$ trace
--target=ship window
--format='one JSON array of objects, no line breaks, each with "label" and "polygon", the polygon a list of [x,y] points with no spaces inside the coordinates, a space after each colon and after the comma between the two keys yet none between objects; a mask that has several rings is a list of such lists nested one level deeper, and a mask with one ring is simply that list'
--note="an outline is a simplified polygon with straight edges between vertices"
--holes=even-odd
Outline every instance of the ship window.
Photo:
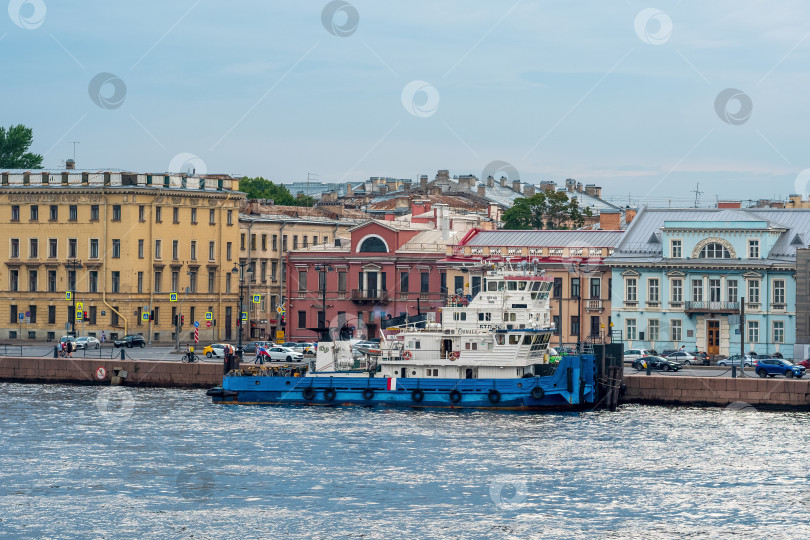
[{"label": "ship window", "polygon": [[508,290],[513,291],[517,290],[517,282],[515,281],[509,281],[508,284]]},{"label": "ship window", "polygon": [[472,345],[468,342],[465,343],[465,348],[466,350],[470,350],[471,346]]},{"label": "ship window", "polygon": [[417,341],[413,344],[415,345],[414,348],[416,349],[420,349],[421,347],[421,345],[419,341]]},{"label": "ship window", "polygon": [[513,334],[509,336],[509,343],[510,345],[514,345],[519,344],[520,340],[520,336],[518,335]]},{"label": "ship window", "polygon": [[518,290],[522,290],[520,291],[526,290],[526,288],[527,282],[523,281],[519,281],[521,282],[518,282]]},{"label": "ship window", "polygon": [[479,344],[475,343],[473,343],[471,344],[472,350],[477,350],[478,347],[476,346]]},{"label": "ship window", "polygon": [[502,281],[498,281],[498,290],[501,291],[505,290],[504,286],[504,282]]},{"label": "ship window", "polygon": [[529,335],[525,335],[523,339],[523,344],[526,345],[530,344],[531,342],[531,336]]},{"label": "ship window", "polygon": [[492,342],[488,342],[487,345],[487,349],[491,351],[494,347],[494,344]]},{"label": "ship window", "polygon": [[541,283],[539,282],[534,282],[533,285],[532,290],[535,291],[539,291],[540,289]]},{"label": "ship window", "polygon": [[504,335],[503,334],[500,334],[496,335],[496,341],[498,345],[504,345],[505,341]]},{"label": "ship window", "polygon": [[490,291],[497,291],[497,282],[491,281],[490,280],[487,284],[487,290]]}]

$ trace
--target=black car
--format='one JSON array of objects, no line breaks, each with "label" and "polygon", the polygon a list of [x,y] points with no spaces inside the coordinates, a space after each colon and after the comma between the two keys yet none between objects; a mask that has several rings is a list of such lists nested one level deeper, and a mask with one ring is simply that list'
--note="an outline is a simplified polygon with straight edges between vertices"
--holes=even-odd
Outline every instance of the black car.
[{"label": "black car", "polygon": [[679,362],[658,356],[646,356],[635,360],[632,365],[632,367],[639,371],[646,369],[645,364],[649,364],[652,369],[666,371],[678,371],[682,368]]},{"label": "black car", "polygon": [[146,346],[146,342],[143,336],[139,335],[126,335],[123,339],[117,340],[113,343],[116,348],[123,347],[131,348],[136,347],[144,348]]}]

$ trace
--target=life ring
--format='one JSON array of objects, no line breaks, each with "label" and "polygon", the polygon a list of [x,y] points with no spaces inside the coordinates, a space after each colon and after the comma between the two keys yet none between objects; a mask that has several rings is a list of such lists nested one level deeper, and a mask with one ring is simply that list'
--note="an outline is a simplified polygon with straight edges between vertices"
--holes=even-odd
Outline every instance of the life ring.
[{"label": "life ring", "polygon": [[366,400],[370,400],[374,398],[375,393],[374,389],[368,388],[367,388],[363,390],[362,394],[364,399]]},{"label": "life ring", "polygon": [[498,390],[494,389],[493,389],[489,391],[488,396],[489,401],[493,404],[496,404],[500,402],[501,398],[501,394]]},{"label": "life ring", "polygon": [[453,361],[460,358],[460,352],[458,351],[451,351],[450,356],[451,361]]},{"label": "life ring", "polygon": [[455,389],[450,392],[449,397],[449,398],[452,403],[457,403],[461,400],[462,396],[461,392],[456,389]]},{"label": "life ring", "polygon": [[413,401],[415,402],[419,402],[423,401],[424,397],[424,393],[425,392],[420,389],[416,389],[412,391],[411,396]]},{"label": "life ring", "polygon": [[309,386],[303,389],[303,396],[307,401],[312,400],[315,396],[315,391],[313,387]]},{"label": "life ring", "polygon": [[412,357],[412,353],[409,351],[405,351],[403,354],[403,358],[406,360],[410,360]]},{"label": "life ring", "polygon": [[331,401],[335,399],[336,395],[336,391],[335,389],[330,387],[331,388],[326,388],[324,391],[324,397],[327,401]]},{"label": "life ring", "polygon": [[545,394],[544,390],[541,387],[537,386],[532,389],[531,393],[531,397],[536,400],[542,400]]}]

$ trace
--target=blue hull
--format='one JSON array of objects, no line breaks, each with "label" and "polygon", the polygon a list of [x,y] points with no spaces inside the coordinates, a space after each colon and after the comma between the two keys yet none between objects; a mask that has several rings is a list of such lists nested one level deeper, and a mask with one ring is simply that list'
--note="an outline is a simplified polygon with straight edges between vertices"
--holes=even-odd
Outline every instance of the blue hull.
[{"label": "blue hull", "polygon": [[510,410],[538,410],[571,409],[592,406],[596,401],[595,374],[595,358],[591,355],[563,357],[555,372],[548,376],[508,379],[468,379],[400,378],[395,380],[396,389],[391,389],[392,380],[387,378],[328,376],[306,377],[225,375],[222,386],[208,391],[214,403],[233,404],[393,407],[464,408]]}]

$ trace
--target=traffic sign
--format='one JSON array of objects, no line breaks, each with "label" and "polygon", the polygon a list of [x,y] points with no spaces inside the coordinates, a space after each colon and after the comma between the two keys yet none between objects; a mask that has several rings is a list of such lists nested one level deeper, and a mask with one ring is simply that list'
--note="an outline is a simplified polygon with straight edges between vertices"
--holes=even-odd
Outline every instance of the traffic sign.
[{"label": "traffic sign", "polygon": [[82,319],[82,311],[77,310],[76,313],[76,319],[77,321],[81,321]]},{"label": "traffic sign", "polygon": [[30,311],[26,311],[25,313],[25,317],[30,319],[31,315]]},{"label": "traffic sign", "polygon": [[278,306],[276,309],[277,313],[278,313],[282,315],[286,312],[282,306]]},{"label": "traffic sign", "polygon": [[207,327],[211,327],[212,324],[211,321],[207,321],[206,324]]},{"label": "traffic sign", "polygon": [[[199,333],[198,328],[195,328],[194,337],[195,344],[199,342]],[[198,324],[199,323],[195,322],[195,326],[198,326]]]},{"label": "traffic sign", "polygon": [[205,319],[206,321],[210,321],[213,320],[213,316],[212,312],[206,312],[205,315]]},{"label": "traffic sign", "polygon": [[260,303],[261,301],[261,295],[259,294],[256,294],[252,295],[252,302],[255,303]]},{"label": "traffic sign", "polygon": [[83,308],[83,303],[81,302],[76,302],[76,309],[78,310],[82,310]]},{"label": "traffic sign", "polygon": [[66,291],[66,300],[68,301],[72,300],[72,292],[70,291]]},{"label": "traffic sign", "polygon": [[177,293],[170,293],[170,302],[176,302],[177,300]]},{"label": "traffic sign", "polygon": [[[199,328],[200,325],[198,321],[194,321],[194,326],[195,328]],[[196,333],[196,330],[195,331]]]},{"label": "traffic sign", "polygon": [[243,321],[247,321],[248,316],[247,312],[242,312],[241,316],[241,320]]},{"label": "traffic sign", "polygon": [[18,319],[19,321],[23,321],[25,317],[24,314],[25,313],[20,312],[18,315]]},{"label": "traffic sign", "polygon": [[142,313],[142,320],[147,321],[149,320],[149,312],[146,312],[146,311]]},{"label": "traffic sign", "polygon": [[105,379],[106,375],[106,369],[103,367],[99,367],[96,371],[96,378],[100,380],[101,380]]},{"label": "traffic sign", "polygon": [[28,324],[30,324],[31,320],[30,317],[26,317],[25,319],[25,323]]}]

